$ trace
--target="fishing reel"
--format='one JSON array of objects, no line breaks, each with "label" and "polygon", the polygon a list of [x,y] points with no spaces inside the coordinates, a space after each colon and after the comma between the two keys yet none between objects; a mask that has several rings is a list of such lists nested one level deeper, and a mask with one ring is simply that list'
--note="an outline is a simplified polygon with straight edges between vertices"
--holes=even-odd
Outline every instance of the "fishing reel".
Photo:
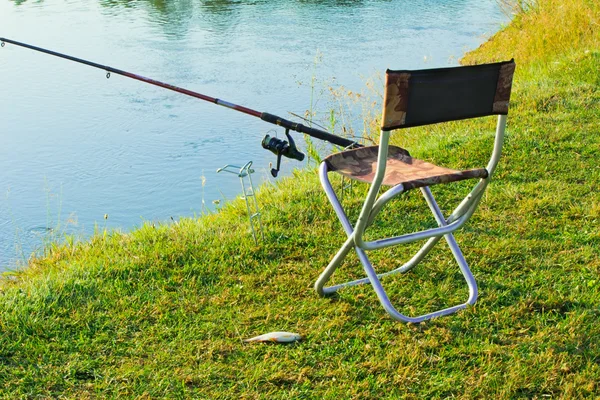
[{"label": "fishing reel", "polygon": [[289,133],[289,129],[286,129],[285,134],[288,140],[283,140],[276,137],[272,137],[267,134],[263,139],[261,144],[263,148],[269,150],[277,156],[276,168],[271,168],[271,173],[273,177],[277,177],[279,171],[282,156],[300,161],[304,161],[305,154],[298,150],[293,139]]}]

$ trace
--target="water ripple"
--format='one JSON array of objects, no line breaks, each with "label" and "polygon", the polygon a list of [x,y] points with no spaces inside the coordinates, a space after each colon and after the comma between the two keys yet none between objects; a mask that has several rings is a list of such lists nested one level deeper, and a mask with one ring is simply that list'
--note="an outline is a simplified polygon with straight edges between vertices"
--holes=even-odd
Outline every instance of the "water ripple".
[{"label": "water ripple", "polygon": [[[65,0],[57,2],[19,1],[0,2],[0,24],[4,35],[166,82],[238,104],[288,117],[290,111],[301,115],[311,107],[311,81],[315,77],[313,106],[324,116],[331,105],[326,89],[339,83],[352,90],[362,90],[365,76],[390,68],[414,68],[454,64],[462,52],[481,43],[483,34],[493,32],[504,19],[495,0],[435,0],[427,2],[412,0],[275,0],[233,1],[197,0],[148,1],[110,0],[87,1]],[[278,129],[257,119],[114,74],[106,80],[105,72],[11,46],[1,49],[0,70],[2,80],[0,141],[0,264],[41,246],[44,230],[60,221],[79,233],[90,234],[97,222],[127,229],[139,225],[143,219],[153,220],[195,214],[214,199],[239,195],[239,180],[216,175],[216,169],[226,164],[242,164],[252,159],[263,180],[268,176],[268,165],[275,157],[259,146],[264,134]],[[348,123],[362,126],[361,114],[348,115]],[[284,173],[304,164],[285,160]]]}]

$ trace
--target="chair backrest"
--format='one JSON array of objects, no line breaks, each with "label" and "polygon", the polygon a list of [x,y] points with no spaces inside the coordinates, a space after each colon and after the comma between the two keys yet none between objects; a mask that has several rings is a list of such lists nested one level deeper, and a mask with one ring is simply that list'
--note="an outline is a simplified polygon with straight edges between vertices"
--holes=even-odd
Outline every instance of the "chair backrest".
[{"label": "chair backrest", "polygon": [[387,70],[386,75],[382,124],[382,130],[387,131],[395,129],[491,115],[507,115],[515,65],[514,60],[498,63],[424,70]]}]

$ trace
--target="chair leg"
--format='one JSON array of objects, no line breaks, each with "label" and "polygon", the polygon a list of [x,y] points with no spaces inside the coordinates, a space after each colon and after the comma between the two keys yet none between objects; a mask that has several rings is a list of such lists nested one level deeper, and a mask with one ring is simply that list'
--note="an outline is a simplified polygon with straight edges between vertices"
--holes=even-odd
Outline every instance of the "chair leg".
[{"label": "chair leg", "polygon": [[[326,164],[322,164],[320,168],[320,178],[322,186],[340,221],[349,239],[345,243],[319,277],[315,283],[314,287],[318,294],[322,296],[333,293],[342,287],[353,286],[361,284],[369,283],[369,278],[364,278],[329,287],[323,287],[338,267],[343,261],[351,249],[353,242],[350,238],[353,233],[353,228],[332,186],[328,177]],[[378,277],[407,272],[421,262],[429,252],[442,237],[438,236],[429,239],[422,247],[411,259],[401,266],[393,270],[384,273],[378,274]],[[377,207],[380,210],[383,204]]]},{"label": "chair leg", "polygon": [[[478,288],[474,277],[468,266],[468,265],[452,233],[451,233],[444,236],[459,267],[466,281],[469,288],[469,297],[466,304],[475,304],[478,294]],[[443,226],[448,225],[443,215],[429,188],[424,186],[421,190],[436,220],[439,226]]]},{"label": "chair leg", "polygon": [[[320,168],[320,178],[322,186],[340,221],[348,237],[344,244],[321,274],[315,283],[314,288],[320,296],[331,294],[343,287],[369,283],[369,279],[365,278],[347,282],[342,284],[329,287],[324,286],[331,276],[343,261],[354,245],[353,232],[353,228],[329,180],[327,172],[327,166],[323,163]],[[430,238],[425,244],[408,262],[396,269],[377,275],[381,277],[397,273],[405,273],[417,265],[429,252],[440,239],[442,236]],[[357,246],[355,250],[361,250]]]},{"label": "chair leg", "polygon": [[[416,323],[436,317],[453,313],[475,303],[477,296],[477,285],[465,259],[452,234],[448,233],[444,236],[463,275],[469,288],[469,297],[466,303],[461,304],[441,310],[415,317],[410,317],[398,312],[391,302],[380,281],[381,277],[388,275],[407,272],[419,263],[440,240],[441,236],[431,237],[411,259],[400,267],[385,273],[377,274],[369,260],[364,250],[354,244],[354,230],[333,189],[327,175],[327,165],[323,163],[319,171],[322,185],[326,194],[336,213],[348,237],[338,252],[316,281],[314,287],[318,294],[322,296],[336,292],[339,288],[368,283],[372,285],[381,304],[391,317],[399,321]],[[341,264],[353,246],[368,277],[328,287],[324,286],[335,271]],[[439,226],[447,225],[442,213],[428,188],[421,188],[422,192]]]},{"label": "chair leg", "polygon": [[336,287],[324,287],[325,283],[329,280],[331,276],[339,266],[345,258],[354,245],[354,240],[352,236],[350,236],[331,261],[321,274],[315,283],[314,287],[317,293],[321,296],[333,293],[339,289]]},{"label": "chair leg", "polygon": [[[315,284],[315,290],[322,296],[333,293],[342,288],[347,287],[370,283],[370,279],[368,277],[350,281],[328,287],[324,287],[324,284],[328,281],[330,277],[340,264],[343,259],[337,260],[335,256],[334,258],[319,277]],[[411,259],[401,266],[395,269],[382,273],[377,274],[377,277],[380,278],[398,273],[405,273],[409,271],[417,265],[418,265],[441,238],[441,237],[434,237],[429,239],[422,247]],[[346,249],[346,242],[342,248],[345,250],[344,258],[352,247],[350,244]],[[355,249],[362,250],[356,246]]]},{"label": "chair leg", "polygon": [[399,312],[392,304],[376,273],[363,249],[358,249],[357,252],[366,273],[371,283],[382,306],[391,317],[399,321],[406,322],[417,323],[437,317],[451,314],[467,307],[467,305],[473,303],[464,303],[444,309],[425,314],[415,317],[409,317]]}]

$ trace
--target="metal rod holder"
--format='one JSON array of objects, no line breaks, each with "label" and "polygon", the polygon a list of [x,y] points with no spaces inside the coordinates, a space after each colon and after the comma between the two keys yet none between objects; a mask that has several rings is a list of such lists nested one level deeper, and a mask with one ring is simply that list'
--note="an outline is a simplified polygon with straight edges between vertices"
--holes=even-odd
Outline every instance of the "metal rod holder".
[{"label": "metal rod holder", "polygon": [[[242,189],[242,197],[245,201],[248,215],[249,223],[255,243],[258,244],[257,231],[255,227],[255,220],[257,220],[261,238],[264,240],[264,234],[261,219],[261,215],[251,176],[255,171],[251,167],[253,162],[249,161],[242,167],[228,164],[223,167],[218,169],[216,173],[223,172],[227,172],[235,174],[239,177]],[[247,177],[248,184],[243,180]],[[249,197],[253,199],[253,201],[249,201]]]}]

